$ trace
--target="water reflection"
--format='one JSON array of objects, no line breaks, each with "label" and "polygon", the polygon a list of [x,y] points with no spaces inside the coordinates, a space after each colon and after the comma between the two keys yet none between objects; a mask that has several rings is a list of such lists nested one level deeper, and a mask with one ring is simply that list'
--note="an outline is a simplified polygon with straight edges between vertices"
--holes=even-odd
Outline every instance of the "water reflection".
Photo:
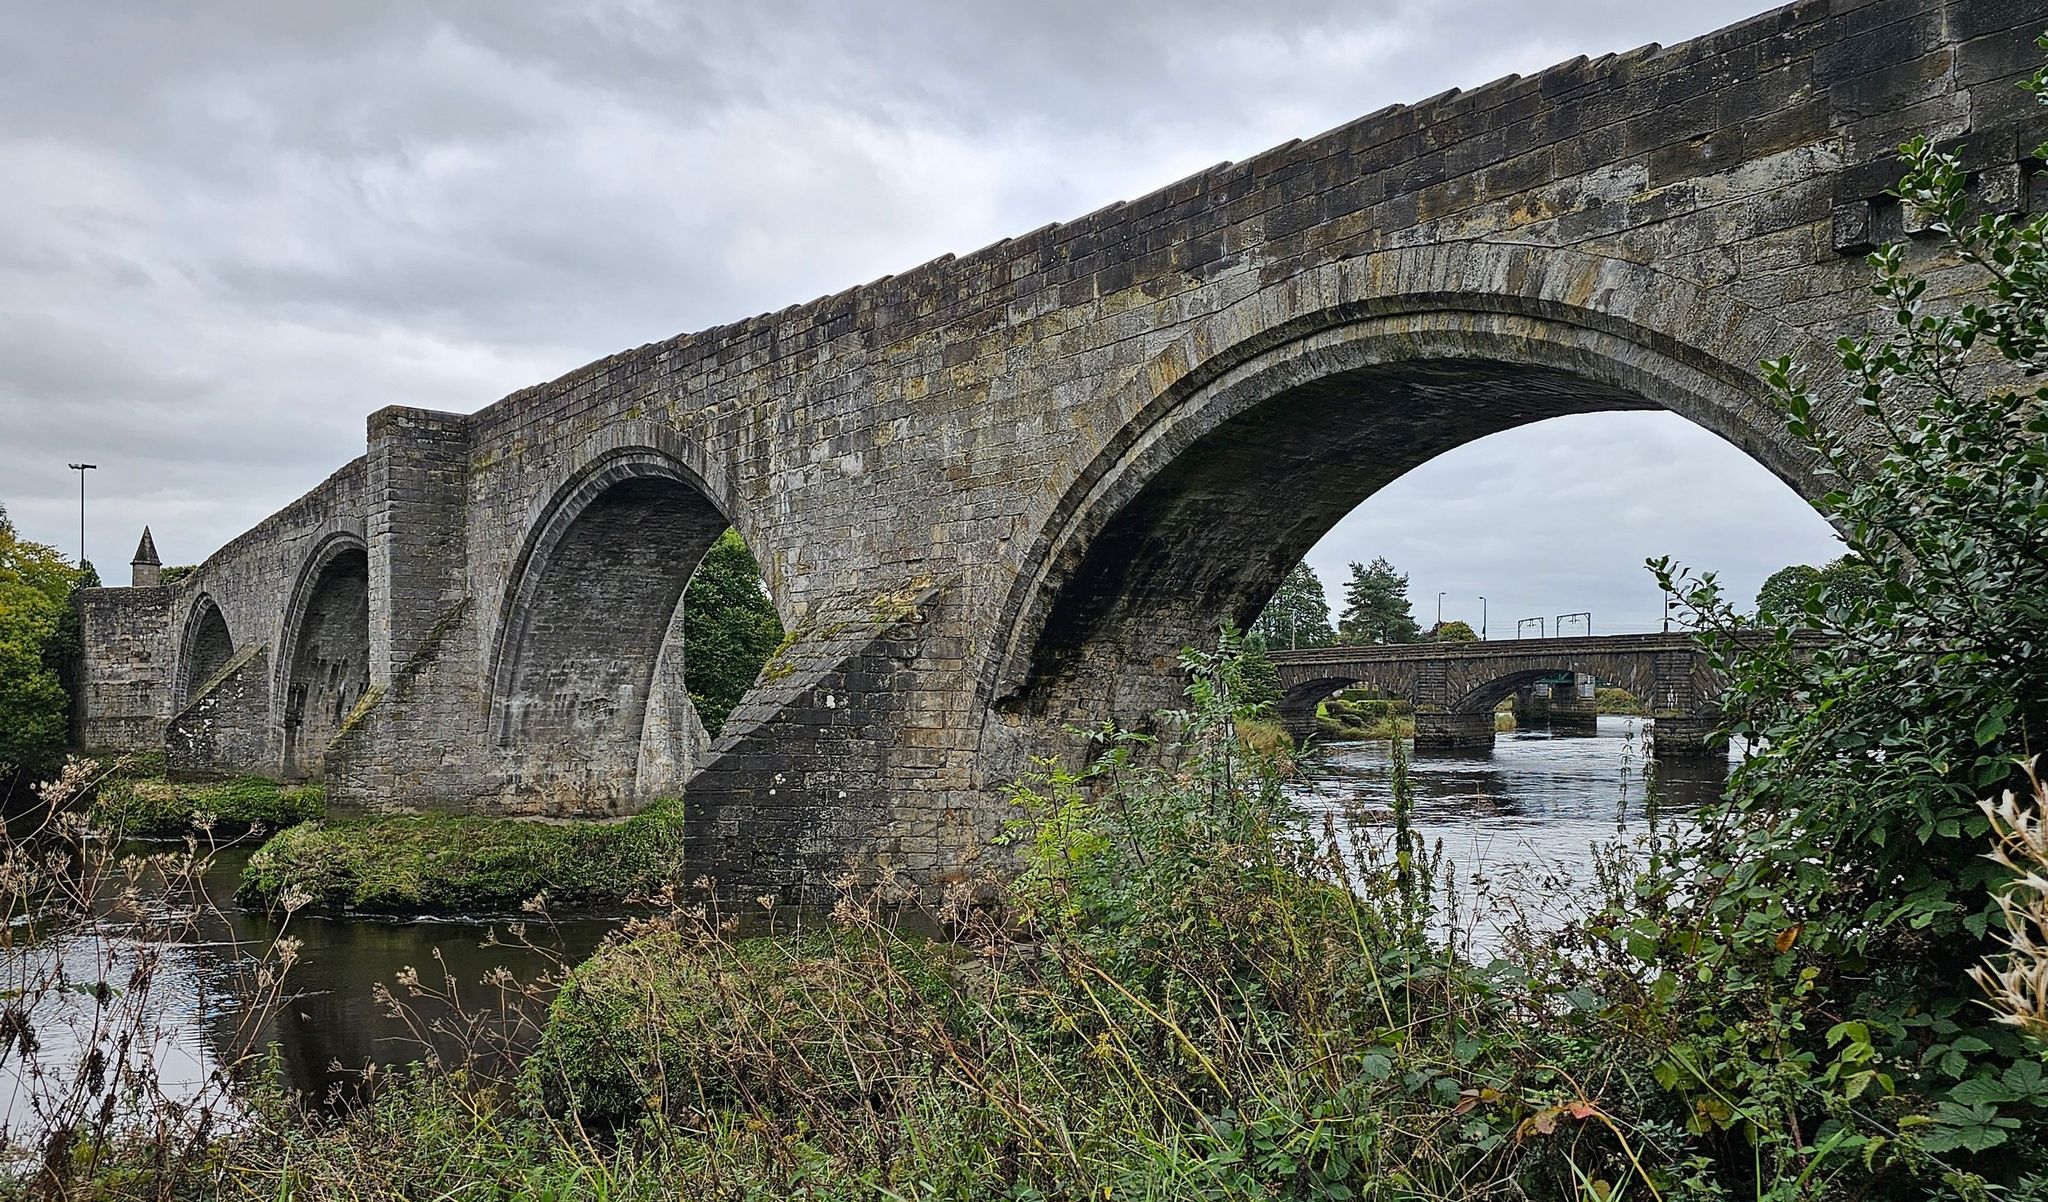
[{"label": "water reflection", "polygon": [[[1692,812],[1718,799],[1734,756],[1653,761],[1648,758],[1643,719],[1602,715],[1595,734],[1575,737],[1538,732],[1502,733],[1491,752],[1410,757],[1414,826],[1432,846],[1442,846],[1445,876],[1458,887],[1478,948],[1492,944],[1504,924],[1518,917],[1551,926],[1597,895],[1597,865],[1603,848],[1633,842],[1654,829],[1682,837]],[[1315,774],[1294,789],[1297,802],[1314,817],[1330,812],[1388,816],[1392,799],[1388,745],[1375,741],[1328,745]]]},{"label": "water reflection", "polygon": [[[318,1099],[353,1092],[365,1064],[402,1065],[434,1055],[455,1056],[472,1044],[462,1013],[491,1015],[498,1033],[542,1016],[547,989],[534,996],[482,983],[493,978],[547,983],[559,968],[585,958],[619,921],[615,915],[523,924],[509,916],[402,920],[273,914],[237,909],[233,896],[249,851],[238,846],[213,853],[191,892],[165,882],[157,869],[145,869],[133,894],[145,900],[139,916],[114,900],[128,879],[117,870],[101,892],[98,922],[39,931],[18,923],[5,975],[15,987],[54,980],[55,988],[34,990],[38,1059],[44,1067],[76,1065],[84,1048],[116,1046],[108,1028],[134,1030],[141,1045],[129,1049],[130,1064],[148,1064],[166,1097],[195,1099],[218,1069],[274,1045],[284,1085]],[[32,1120],[28,1096],[38,1087],[19,1058],[0,1057],[0,1129]],[[256,973],[282,933],[300,945],[280,996],[266,1000]],[[397,1015],[376,994],[406,968],[416,969],[430,995],[408,1000],[408,1014]],[[123,844],[114,856],[180,860],[182,845]],[[98,1005],[92,988],[102,981],[112,986],[110,1004]]]}]

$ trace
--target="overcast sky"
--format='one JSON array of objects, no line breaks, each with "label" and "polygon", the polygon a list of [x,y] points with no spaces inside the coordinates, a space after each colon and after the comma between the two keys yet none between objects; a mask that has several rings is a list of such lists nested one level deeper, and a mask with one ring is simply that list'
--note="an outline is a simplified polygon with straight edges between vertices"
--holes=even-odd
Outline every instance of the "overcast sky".
[{"label": "overcast sky", "polygon": [[[1651,41],[1675,42],[1759,11],[1761,0],[1360,0],[776,2],[465,4],[404,1],[0,3],[0,498],[27,535],[76,552],[77,460],[90,460],[88,551],[110,582],[122,582],[140,527],[151,524],[166,563],[195,562],[362,451],[365,415],[392,402],[462,412],[621,348],[779,308],[1060,220],[1393,103]],[[1826,525],[1771,476],[1719,440],[1668,414],[1615,414],[1548,422],[1473,444],[1423,467],[1359,508],[1310,557],[1336,593],[1345,561],[1384,554],[1411,575],[1417,613],[1474,620],[1486,594],[1496,635],[1524,616],[1590,609],[1602,629],[1653,624],[1660,604],[1640,561],[1662,551],[1720,570],[1746,595],[1773,568],[1836,554]]]}]

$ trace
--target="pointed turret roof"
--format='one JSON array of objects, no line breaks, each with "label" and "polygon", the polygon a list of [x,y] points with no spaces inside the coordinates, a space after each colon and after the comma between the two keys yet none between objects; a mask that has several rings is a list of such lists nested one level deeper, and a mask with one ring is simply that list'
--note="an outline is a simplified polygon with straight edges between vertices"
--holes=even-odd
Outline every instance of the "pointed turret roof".
[{"label": "pointed turret roof", "polygon": [[145,526],[139,543],[130,565],[160,565],[161,562],[149,527]]}]

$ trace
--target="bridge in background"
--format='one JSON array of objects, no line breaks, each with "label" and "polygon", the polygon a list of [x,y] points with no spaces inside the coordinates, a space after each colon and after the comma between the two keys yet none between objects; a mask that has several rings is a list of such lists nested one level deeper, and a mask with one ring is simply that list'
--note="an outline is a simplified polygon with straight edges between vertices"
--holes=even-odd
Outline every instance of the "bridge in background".
[{"label": "bridge in background", "polygon": [[[1923,132],[1961,150],[1975,210],[2013,213],[2048,205],[2030,159],[2048,124],[2018,84],[2038,62],[2039,7],[2002,0],[1807,0],[1671,48],[1648,46],[1394,107],[1087,215],[784,310],[629,350],[465,414],[392,406],[369,415],[365,454],[221,549],[180,582],[84,593],[81,741],[98,747],[161,747],[179,768],[324,779],[336,811],[423,810],[564,817],[613,815],[682,793],[691,862],[732,886],[802,886],[848,870],[930,886],[974,872],[1006,817],[1005,786],[1042,754],[1075,754],[1072,725],[1143,724],[1181,697],[1177,651],[1256,616],[1286,571],[1351,508],[1415,466],[1474,439],[1548,417],[1607,410],[1669,409],[1724,437],[1811,499],[1826,483],[1783,428],[1757,363],[1784,354],[1831,381],[1835,340],[1881,322],[1864,255],[1878,242],[1909,239],[1913,262],[1934,261],[1922,222],[1891,197],[1900,141]],[[699,558],[728,525],[756,552],[789,641],[713,739],[691,709],[678,601]],[[1673,653],[1640,647],[1600,660],[1416,664],[1413,689],[1450,728],[1514,672],[1570,668],[1673,692],[1691,669]],[[1845,392],[1814,410],[1853,449],[1865,422]],[[1969,274],[1942,269],[1929,303],[1981,299]],[[1394,667],[1360,661],[1316,667],[1330,682]]]},{"label": "bridge in background", "polygon": [[[1633,693],[1656,725],[1655,751],[1660,757],[1719,753],[1723,746],[1709,741],[1720,716],[1712,703],[1720,684],[1690,635],[1675,633],[1361,646],[1343,645],[1270,652],[1281,680],[1280,720],[1297,739],[1315,734],[1317,704],[1339,690],[1358,686],[1414,705],[1417,749],[1472,750],[1491,748],[1495,735],[1494,710],[1502,701],[1560,675],[1607,682]],[[1595,714],[1591,697],[1552,695],[1551,720],[1584,727]]]}]

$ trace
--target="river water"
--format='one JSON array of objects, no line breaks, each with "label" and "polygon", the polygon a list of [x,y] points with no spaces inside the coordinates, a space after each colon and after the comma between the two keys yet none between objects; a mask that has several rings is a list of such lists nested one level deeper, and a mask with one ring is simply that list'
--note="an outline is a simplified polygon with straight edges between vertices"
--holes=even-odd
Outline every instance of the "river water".
[{"label": "river water", "polygon": [[[1501,732],[1491,753],[1410,755],[1411,824],[1442,859],[1437,884],[1458,902],[1455,921],[1479,957],[1498,944],[1502,931],[1522,918],[1537,928],[1552,928],[1599,900],[1599,862],[1640,846],[1654,832],[1682,837],[1697,809],[1718,799],[1734,756],[1651,762],[1646,755],[1644,719],[1601,715],[1595,735],[1553,736],[1547,731]],[[1369,825],[1392,823],[1391,750],[1385,741],[1326,744],[1318,769],[1293,791],[1295,799],[1311,816],[1364,814]]]},{"label": "river water", "polygon": [[[526,946],[509,935],[519,915],[424,919],[329,918],[305,912],[286,918],[239,909],[232,896],[248,851],[232,848],[214,853],[174,945],[144,944],[134,929],[111,926],[15,948],[7,985],[37,973],[30,958],[60,956],[70,980],[121,979],[136,956],[154,951],[160,960],[146,1004],[157,1026],[146,1052],[170,1095],[188,1094],[225,1057],[274,1042],[286,1084],[317,1096],[350,1086],[364,1064],[401,1065],[461,1044],[462,1012],[518,1013],[523,1003],[484,982],[502,968],[521,981],[537,980],[586,956],[621,919],[615,914],[525,924]],[[1444,857],[1439,884],[1452,884],[1461,900],[1457,921],[1480,955],[1518,915],[1548,926],[1594,895],[1596,847],[1638,839],[1656,825],[1679,831],[1692,811],[1718,796],[1728,765],[1718,761],[1647,770],[1640,720],[1602,716],[1595,736],[1553,738],[1543,732],[1503,733],[1490,754],[1412,757],[1413,824]],[[1312,778],[1296,786],[1295,797],[1312,821],[1328,813],[1385,821],[1391,800],[1389,747],[1383,742],[1330,744]],[[288,995],[254,1022],[244,1002],[253,967],[282,933],[300,941]],[[81,1029],[93,1010],[89,998],[75,990],[53,994],[36,1015],[47,1055],[61,1061],[63,1047],[92,1042]],[[452,982],[462,995],[459,1010],[432,996],[409,999],[410,1014],[395,1016],[374,991],[410,967],[435,994]],[[18,1061],[0,1055],[0,1125],[26,1119]]]}]

